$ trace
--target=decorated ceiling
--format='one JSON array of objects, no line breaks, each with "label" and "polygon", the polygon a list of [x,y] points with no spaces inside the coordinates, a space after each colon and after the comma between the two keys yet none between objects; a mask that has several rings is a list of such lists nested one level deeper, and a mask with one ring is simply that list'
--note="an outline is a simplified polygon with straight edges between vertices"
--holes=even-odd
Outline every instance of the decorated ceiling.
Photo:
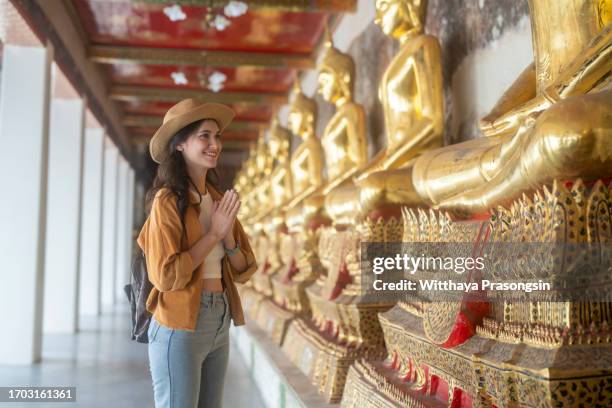
[{"label": "decorated ceiling", "polygon": [[134,144],[146,143],[160,124],[167,109],[180,99],[190,97],[229,104],[237,111],[237,118],[224,135],[224,148],[246,151],[281,105],[286,103],[295,76],[300,70],[314,68],[317,51],[321,43],[325,26],[340,13],[355,10],[355,0],[257,0],[253,1],[189,0],[171,2],[151,0],[66,0],[87,49],[89,58],[97,63],[107,84],[108,94],[120,111],[123,123]]}]

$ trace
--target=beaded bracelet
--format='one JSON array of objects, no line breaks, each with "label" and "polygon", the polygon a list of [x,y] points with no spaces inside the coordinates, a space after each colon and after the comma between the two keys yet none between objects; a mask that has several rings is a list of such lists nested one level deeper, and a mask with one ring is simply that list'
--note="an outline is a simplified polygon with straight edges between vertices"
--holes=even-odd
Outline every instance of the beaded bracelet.
[{"label": "beaded bracelet", "polygon": [[240,250],[240,246],[237,242],[236,244],[236,247],[232,249],[228,249],[224,247],[225,253],[229,256],[231,256],[238,252]]}]

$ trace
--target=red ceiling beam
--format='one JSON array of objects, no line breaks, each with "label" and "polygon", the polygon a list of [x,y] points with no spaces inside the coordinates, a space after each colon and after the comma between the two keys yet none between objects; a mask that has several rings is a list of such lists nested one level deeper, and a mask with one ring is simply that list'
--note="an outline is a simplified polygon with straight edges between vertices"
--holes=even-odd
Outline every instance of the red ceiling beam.
[{"label": "red ceiling beam", "polygon": [[[157,129],[163,122],[163,116],[141,115],[128,115],[123,118],[122,124],[127,127],[135,127]],[[255,122],[251,121],[233,120],[228,128],[230,130],[257,130],[262,126],[267,126],[268,122]]]},{"label": "red ceiling beam", "polygon": [[[249,0],[244,2],[246,2],[250,9],[270,9],[282,11],[297,12],[352,12],[356,10],[357,0]],[[189,6],[196,6],[218,8],[224,7],[230,0],[176,0],[172,3]],[[147,3],[162,4],[167,4],[168,0],[143,0]]]},{"label": "red ceiling beam", "polygon": [[194,50],[140,47],[116,46],[97,45],[89,47],[88,54],[90,59],[95,62],[109,64],[128,63],[174,65],[212,66],[223,67],[256,66],[274,68],[292,68],[307,69],[314,68],[316,64],[316,58],[312,55],[296,55],[280,53],[242,52],[207,50]]},{"label": "red ceiling beam", "polygon": [[125,86],[112,86],[109,95],[111,99],[124,101],[145,100],[172,102],[177,102],[183,99],[192,98],[208,102],[213,102],[229,104],[235,103],[283,105],[287,103],[289,97],[285,94],[266,93],[230,92],[211,92],[193,89],[183,89],[151,87]]}]

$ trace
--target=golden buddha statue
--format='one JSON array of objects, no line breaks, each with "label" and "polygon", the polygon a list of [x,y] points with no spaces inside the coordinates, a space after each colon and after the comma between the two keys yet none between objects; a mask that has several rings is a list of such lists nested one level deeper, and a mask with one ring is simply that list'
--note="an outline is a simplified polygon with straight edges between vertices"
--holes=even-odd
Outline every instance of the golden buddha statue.
[{"label": "golden buddha statue", "polygon": [[294,97],[289,109],[288,120],[288,125],[291,132],[295,135],[301,138],[302,141],[293,153],[291,160],[291,170],[293,177],[293,183],[294,197],[288,206],[294,206],[304,198],[311,194],[323,184],[323,151],[321,143],[315,134],[315,127],[317,119],[317,106],[315,100],[304,95],[301,89],[297,78],[295,78],[294,85]]},{"label": "golden buddha statue", "polygon": [[[275,275],[283,264],[283,258],[279,251],[282,235],[286,231],[283,206],[292,196],[291,174],[289,161],[290,149],[290,134],[288,130],[280,126],[278,120],[274,116],[268,133],[269,137],[268,145],[265,153],[268,159],[266,163],[269,168],[268,176],[261,180],[258,197],[261,204],[258,219],[262,224],[263,232],[266,238],[261,238],[267,243],[266,260],[267,266],[261,268],[255,279],[266,296],[271,296],[272,289],[271,277]],[[267,316],[260,317],[265,320]]]},{"label": "golden buddha statue", "polygon": [[247,158],[243,163],[241,169],[235,178],[235,187],[240,195],[242,203],[240,211],[241,219],[246,222],[245,225],[249,224],[248,220],[253,216],[252,205],[253,203],[252,194],[255,184],[254,182],[256,170],[255,165],[255,145],[254,143],[250,145]]},{"label": "golden buddha statue", "polygon": [[277,118],[274,116],[269,133],[269,153],[275,162],[270,179],[271,206],[280,209],[292,196],[293,191],[290,162],[290,144],[291,136],[288,130],[280,125]]},{"label": "golden buddha statue", "polygon": [[330,33],[326,31],[327,39],[325,44],[326,51],[320,65],[318,77],[318,91],[325,100],[335,105],[336,111],[326,126],[322,139],[322,144],[326,146],[324,152],[327,166],[328,180],[323,193],[326,194],[344,181],[350,178],[367,160],[367,153],[365,123],[365,113],[362,106],[353,102],[353,94],[355,70],[353,59],[348,55],[334,48]]},{"label": "golden buddha statue", "polygon": [[404,167],[408,161],[425,150],[442,145],[441,137],[444,125],[441,62],[441,52],[438,40],[435,36],[423,34],[427,5],[427,1],[417,0],[377,0],[375,22],[385,34],[399,41],[400,49],[387,67],[379,85],[379,98],[383,107],[387,145],[371,160],[367,171],[363,171],[359,178],[364,179],[375,171]]},{"label": "golden buddha statue", "polygon": [[265,216],[271,209],[270,202],[271,202],[270,181],[270,176],[272,172],[274,163],[274,158],[269,149],[266,143],[264,130],[262,129],[256,145],[255,154],[255,168],[254,187],[253,192],[255,217],[258,220]]},{"label": "golden buddha statue", "polygon": [[414,185],[420,196],[438,208],[467,216],[485,212],[499,205],[508,206],[522,195],[556,179],[582,178],[590,180],[612,176],[612,118],[610,114],[612,106],[612,92],[608,86],[612,62],[610,47],[612,35],[609,20],[612,13],[612,2],[587,0],[529,0],[531,15],[535,61],[513,84],[481,124],[481,130],[486,137],[448,146],[425,154],[416,161],[412,177]]},{"label": "golden buddha statue", "polygon": [[376,0],[376,22],[386,35],[399,41],[400,49],[388,66],[379,84],[379,97],[383,107],[386,132],[386,146],[355,177],[354,185],[346,184],[327,200],[328,209],[336,221],[340,219],[347,223],[354,222],[356,213],[364,217],[375,208],[379,210],[390,205],[418,205],[424,202],[406,181],[410,179],[414,158],[427,150],[441,146],[444,125],[441,62],[441,50],[437,38],[423,33],[427,5],[427,1],[403,0]]},{"label": "golden buddha statue", "polygon": [[[257,291],[267,296],[271,295],[270,275],[275,273],[279,266],[278,245],[278,231],[283,221],[275,210],[272,177],[279,163],[287,164],[277,157],[283,149],[288,150],[288,147],[283,145],[273,131],[270,132],[270,142],[266,144],[264,128],[262,129],[255,149],[255,161],[256,175],[254,179],[255,186],[252,195],[255,216],[249,221],[256,225],[258,233],[257,237],[258,251],[262,259],[258,259],[259,267],[253,278],[253,285]],[[285,157],[289,154],[287,150]]]},{"label": "golden buddha statue", "polygon": [[[294,83],[293,99],[289,108],[288,123],[291,132],[302,139],[302,143],[296,148],[291,160],[291,172],[293,176],[293,188],[294,196],[285,208],[285,222],[287,226],[287,234],[282,234],[280,246],[283,260],[283,268],[273,279],[275,302],[284,309],[302,315],[308,313],[309,307],[304,290],[323,270],[314,250],[318,243],[318,235],[316,231],[320,226],[329,224],[323,210],[323,198],[320,191],[323,181],[323,152],[321,144],[315,133],[317,114],[317,106],[315,100],[303,94],[296,75]],[[276,312],[280,319],[285,318],[285,313],[280,310]]]}]

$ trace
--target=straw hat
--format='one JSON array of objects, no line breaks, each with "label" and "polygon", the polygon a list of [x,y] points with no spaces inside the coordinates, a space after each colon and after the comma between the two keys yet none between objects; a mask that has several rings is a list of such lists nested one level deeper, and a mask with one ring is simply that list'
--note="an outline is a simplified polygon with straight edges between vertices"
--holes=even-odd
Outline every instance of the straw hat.
[{"label": "straw hat", "polygon": [[170,108],[166,113],[164,117],[162,126],[156,132],[151,139],[149,144],[149,148],[152,159],[157,163],[161,163],[169,155],[168,144],[172,138],[179,130],[188,125],[199,120],[207,118],[216,120],[221,132],[231,122],[236,113],[229,107],[225,105],[217,103],[199,103],[195,100],[190,98],[181,101]]}]

